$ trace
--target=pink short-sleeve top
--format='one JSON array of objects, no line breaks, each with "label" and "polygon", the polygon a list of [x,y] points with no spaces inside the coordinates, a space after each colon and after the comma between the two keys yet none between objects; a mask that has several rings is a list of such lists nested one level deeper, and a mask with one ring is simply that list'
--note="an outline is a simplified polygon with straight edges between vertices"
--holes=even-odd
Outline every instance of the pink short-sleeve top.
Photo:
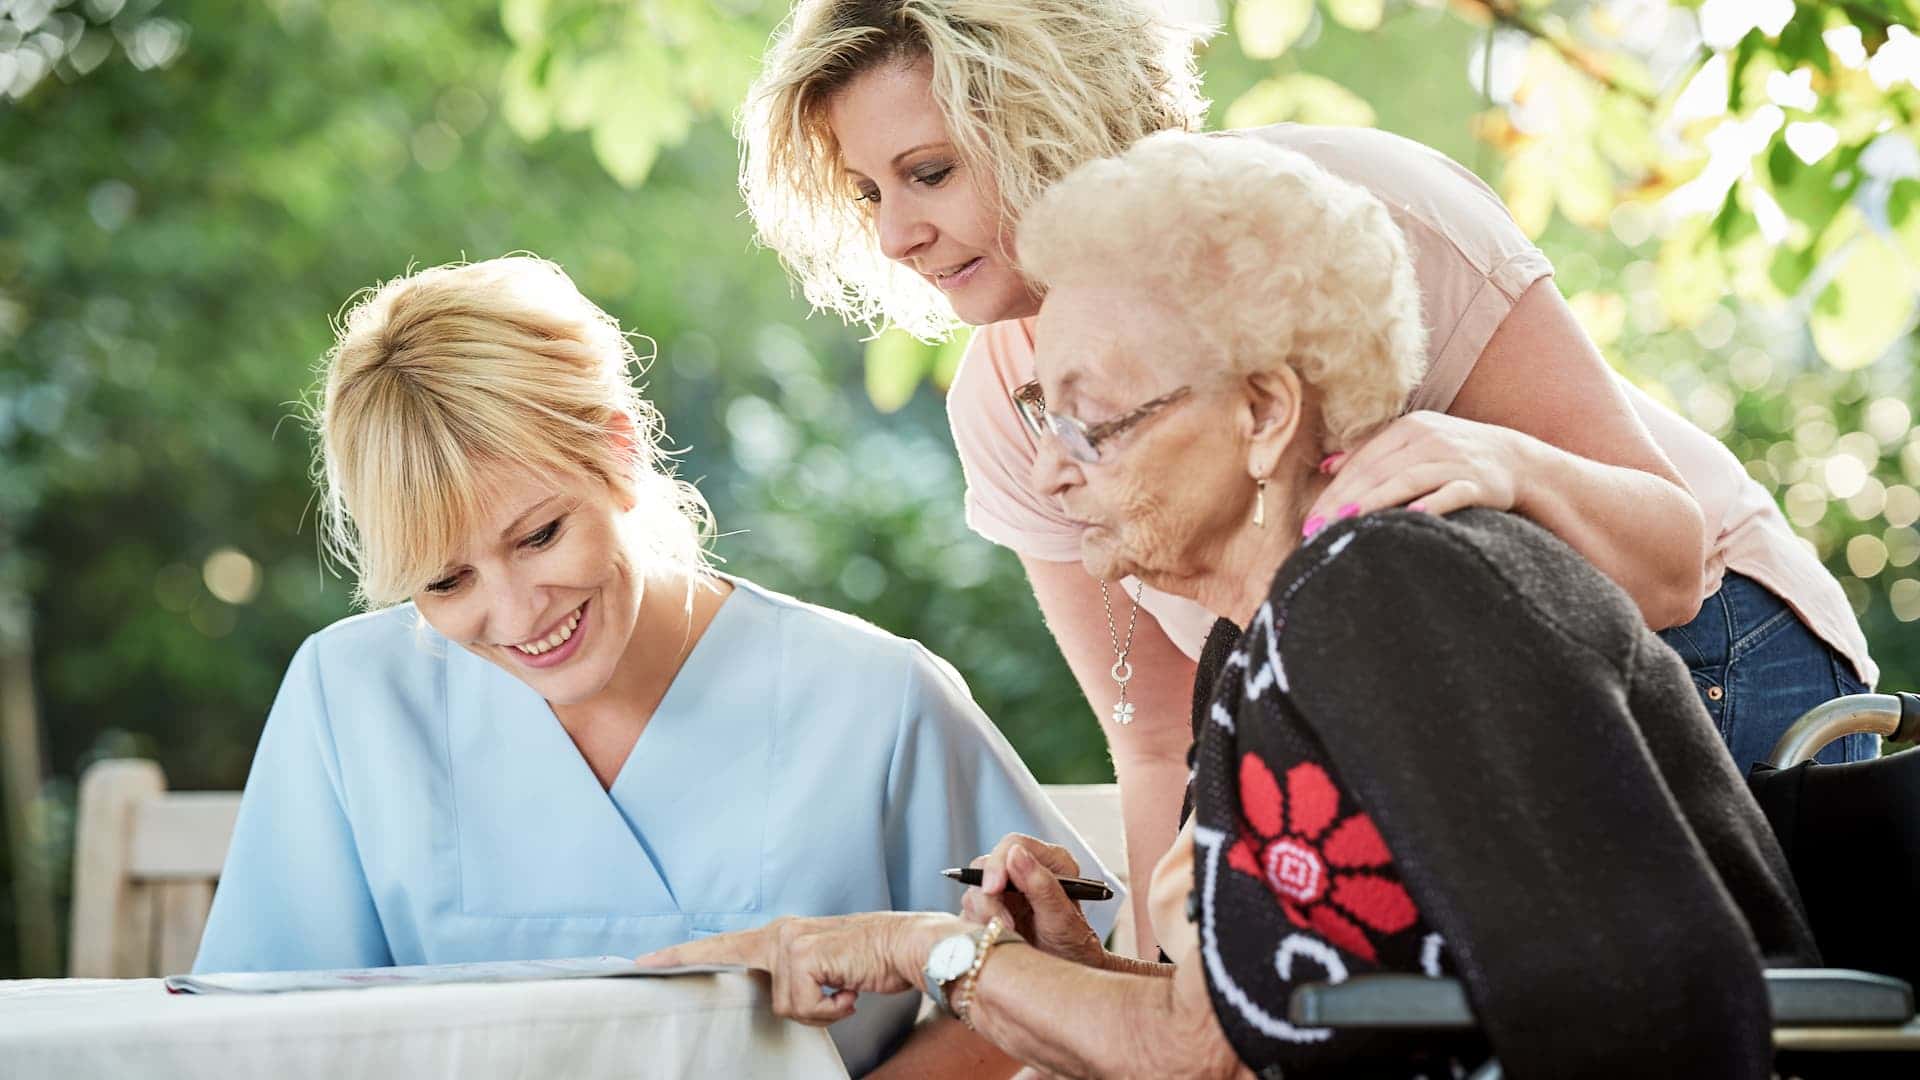
[{"label": "pink short-sleeve top", "polygon": [[[1282,124],[1243,133],[1301,153],[1336,175],[1366,188],[1384,203],[1406,238],[1420,287],[1430,364],[1406,409],[1446,411],[1500,324],[1529,287],[1553,273],[1551,263],[1521,232],[1493,191],[1476,176],[1435,149],[1374,129]],[[1815,634],[1851,662],[1861,679],[1871,685],[1878,677],[1862,632],[1838,583],[1790,529],[1770,495],[1718,441],[1622,380],[1621,385],[1645,426],[1692,490],[1715,538],[1702,571],[1702,596],[1713,594],[1727,569],[1746,574],[1783,599]],[[1035,492],[1029,482],[1038,447],[1011,403],[1010,392],[1034,377],[1033,319],[983,325],[975,331],[948,395],[949,422],[966,477],[965,514],[969,527],[983,537],[1033,559],[1064,562],[1079,561],[1078,528],[1055,499]],[[1214,616],[1185,598],[1143,587],[1140,603],[1181,650],[1197,658]]]}]

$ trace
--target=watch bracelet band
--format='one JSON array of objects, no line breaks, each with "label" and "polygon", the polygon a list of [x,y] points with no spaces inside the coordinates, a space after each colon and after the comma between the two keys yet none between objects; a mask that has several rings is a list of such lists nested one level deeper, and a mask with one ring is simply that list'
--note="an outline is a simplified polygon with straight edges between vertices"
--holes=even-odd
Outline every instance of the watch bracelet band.
[{"label": "watch bracelet band", "polygon": [[972,957],[964,967],[949,974],[944,971],[937,974],[934,969],[934,958],[931,954],[922,972],[924,981],[923,990],[929,999],[941,1013],[947,1016],[959,1018],[953,998],[945,989],[950,983],[957,993],[964,978],[978,960],[985,926],[953,935],[935,946],[935,956],[945,944],[963,938],[971,947]]},{"label": "watch bracelet band", "polygon": [[952,998],[952,1010],[970,1030],[974,1030],[972,1011],[976,983],[991,949],[1007,937],[1018,940],[1020,936],[1008,932],[1001,917],[995,915],[976,937],[976,949],[973,961],[965,975],[961,979]]}]

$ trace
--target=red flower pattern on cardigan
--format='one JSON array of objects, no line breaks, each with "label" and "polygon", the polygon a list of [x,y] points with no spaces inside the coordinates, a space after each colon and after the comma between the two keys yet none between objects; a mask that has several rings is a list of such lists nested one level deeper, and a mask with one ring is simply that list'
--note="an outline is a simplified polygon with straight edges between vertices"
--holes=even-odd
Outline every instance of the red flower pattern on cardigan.
[{"label": "red flower pattern on cardigan", "polygon": [[1341,794],[1324,767],[1305,761],[1287,769],[1284,791],[1266,764],[1250,752],[1239,763],[1239,793],[1245,829],[1228,851],[1227,864],[1262,881],[1277,899],[1286,917],[1296,926],[1319,934],[1333,945],[1372,962],[1379,962],[1373,934],[1391,935],[1412,926],[1418,918],[1417,907],[1402,885],[1385,874],[1391,863],[1391,854],[1367,813],[1356,812],[1337,822]]}]

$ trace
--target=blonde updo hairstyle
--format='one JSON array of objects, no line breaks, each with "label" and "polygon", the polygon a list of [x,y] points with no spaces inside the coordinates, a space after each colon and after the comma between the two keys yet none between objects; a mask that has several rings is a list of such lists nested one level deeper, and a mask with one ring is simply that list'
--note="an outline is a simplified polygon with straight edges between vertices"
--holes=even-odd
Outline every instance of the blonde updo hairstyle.
[{"label": "blonde updo hairstyle", "polygon": [[1290,365],[1320,397],[1319,427],[1325,451],[1350,449],[1403,411],[1427,364],[1419,288],[1404,238],[1386,208],[1369,191],[1332,175],[1304,156],[1249,136],[1165,133],[1147,138],[1123,154],[1082,166],[1044,195],[1019,223],[1020,263],[1039,282],[1053,288],[1075,281],[1136,285],[1184,315],[1203,347],[1162,360],[1170,364],[1214,363],[1239,375]]},{"label": "blonde updo hairstyle", "polygon": [[323,541],[328,551],[357,578],[356,600],[371,608],[405,601],[443,573],[449,560],[501,508],[482,505],[486,481],[505,470],[604,483],[630,511],[621,518],[629,555],[693,570],[704,566],[713,522],[701,494],[673,476],[661,418],[632,383],[643,366],[628,336],[554,264],[529,255],[425,269],[365,291],[352,304],[324,361],[323,395],[313,415],[317,431],[316,480],[321,490]]},{"label": "blonde updo hairstyle", "polygon": [[740,115],[741,188],[761,242],[778,253],[812,304],[869,326],[888,321],[926,339],[945,335],[955,320],[937,289],[882,255],[864,203],[856,203],[825,115],[833,98],[857,76],[885,64],[930,61],[933,93],[956,151],[972,177],[991,181],[1002,220],[1012,223],[1050,185],[1085,161],[1117,153],[1148,133],[1168,129],[1199,130],[1207,108],[1192,55],[1195,31],[1168,24],[1138,0],[800,0],[776,35]]}]

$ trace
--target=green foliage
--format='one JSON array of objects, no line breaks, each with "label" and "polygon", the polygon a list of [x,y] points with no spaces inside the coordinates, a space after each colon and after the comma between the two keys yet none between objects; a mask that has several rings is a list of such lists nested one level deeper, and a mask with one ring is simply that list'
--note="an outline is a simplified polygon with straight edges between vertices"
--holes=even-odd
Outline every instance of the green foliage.
[{"label": "green foliage", "polygon": [[[1037,772],[1051,781],[1110,777],[1098,731],[1042,625],[1016,559],[964,532],[959,473],[938,400],[926,394],[882,418],[866,395],[857,333],[807,314],[774,258],[754,248],[734,190],[735,153],[719,91],[657,155],[638,191],[615,180],[589,128],[528,141],[507,119],[508,72],[522,48],[490,0],[419,7],[358,0],[281,0],[243,19],[206,0],[167,0],[160,6],[129,4],[119,20],[167,19],[191,32],[170,63],[139,69],[122,52],[0,105],[0,416],[0,598],[21,597],[34,618],[38,693],[49,767],[53,858],[63,858],[73,778],[96,757],[132,753],[158,758],[175,787],[238,789],[286,662],[305,635],[348,612],[348,589],[320,564],[301,407],[336,314],[355,291],[412,267],[529,249],[562,262],[588,295],[660,346],[648,387],[726,534],[717,546],[729,569],[814,602],[857,612],[952,659]],[[930,348],[917,376],[948,371],[957,353]],[[0,906],[0,972],[14,970],[6,909]],[[764,34],[731,38],[750,65]]]},{"label": "green foliage", "polygon": [[701,0],[626,0],[502,0],[500,16],[514,47],[501,79],[501,109],[513,129],[527,139],[538,139],[552,130],[590,132],[592,149],[607,171],[625,186],[636,187],[644,181],[662,151],[684,142],[697,118],[729,115],[750,82],[769,27],[756,4],[711,4]]}]

